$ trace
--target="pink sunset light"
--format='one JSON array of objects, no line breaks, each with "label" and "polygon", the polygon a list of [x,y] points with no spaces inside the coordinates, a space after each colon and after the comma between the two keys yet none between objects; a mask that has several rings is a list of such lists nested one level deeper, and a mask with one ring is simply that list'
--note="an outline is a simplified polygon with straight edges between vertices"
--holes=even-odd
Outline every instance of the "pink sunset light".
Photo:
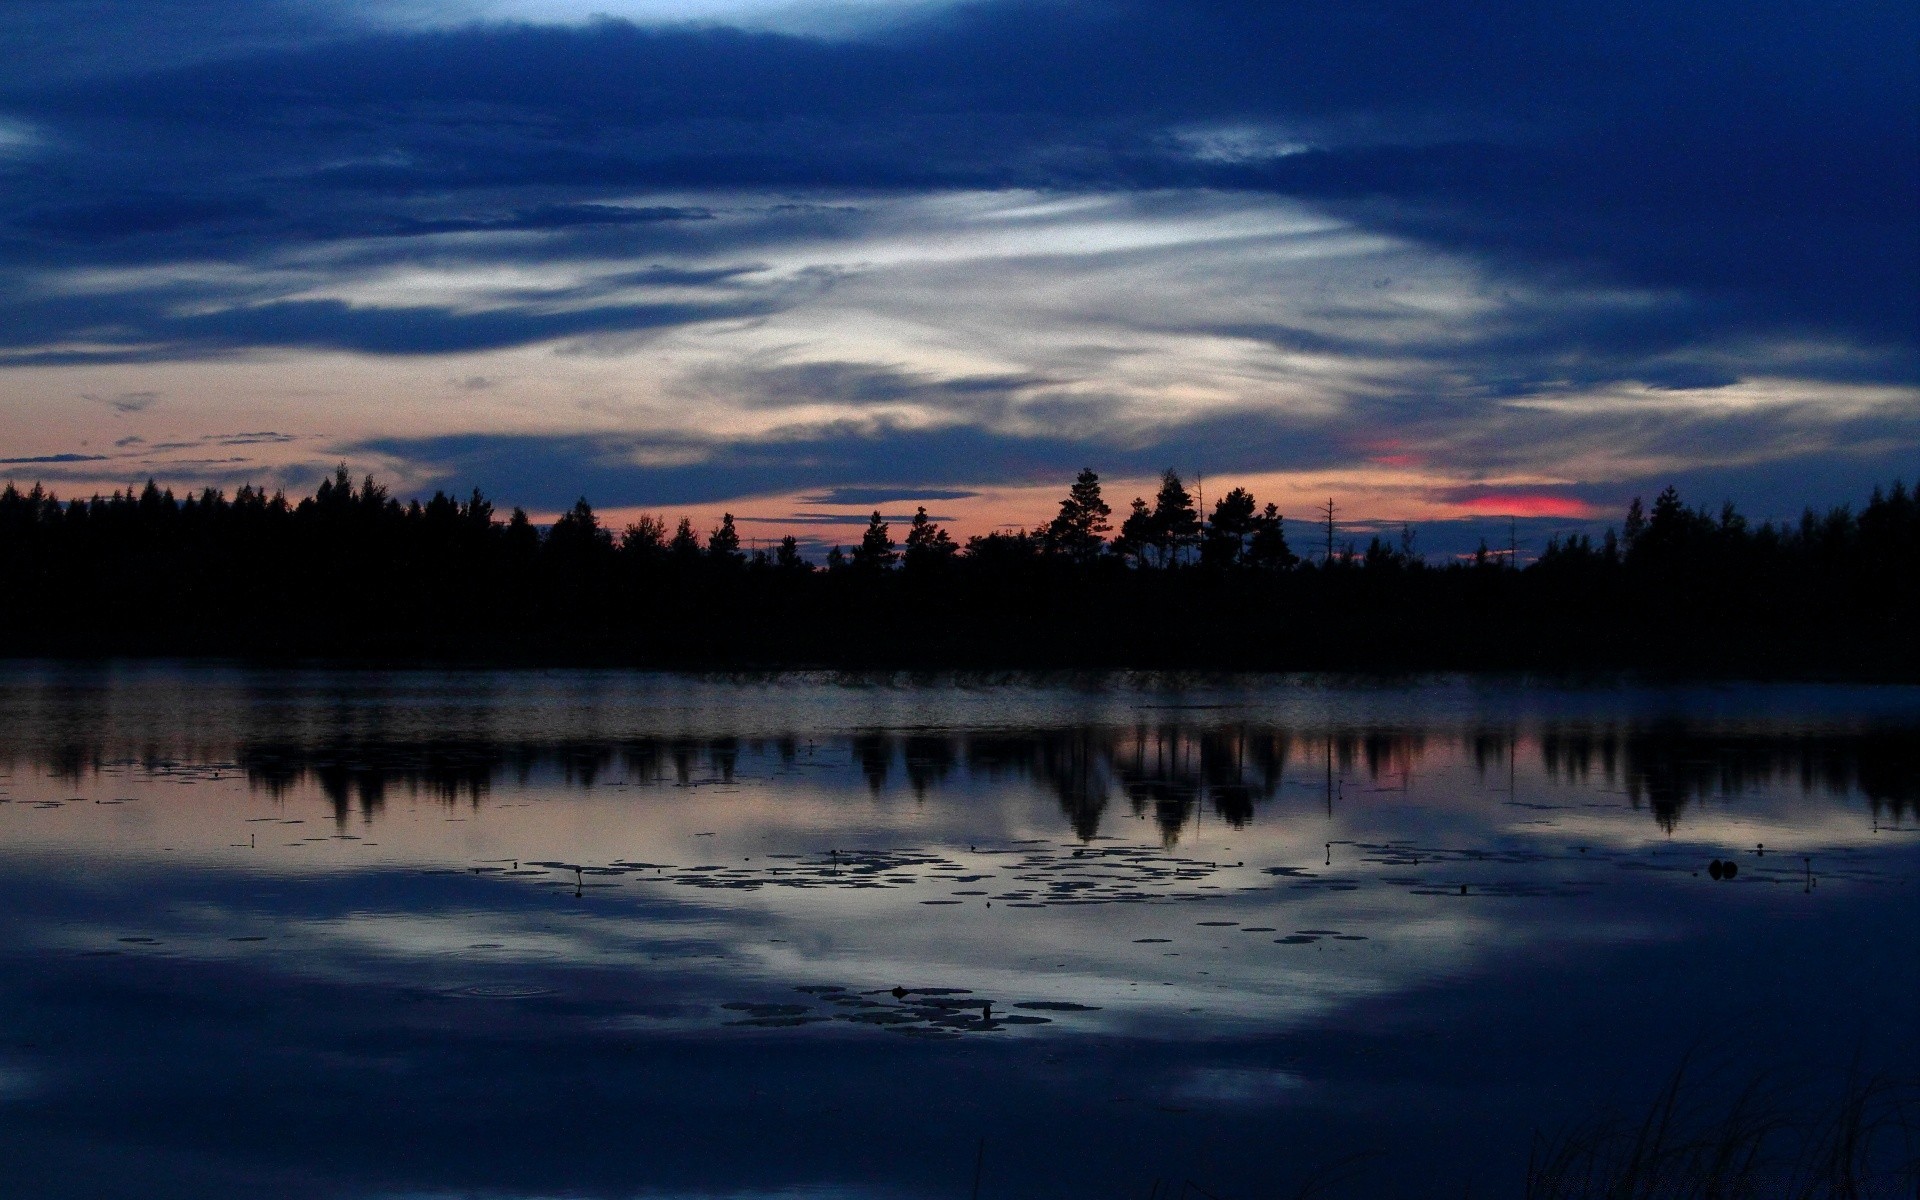
[{"label": "pink sunset light", "polygon": [[1462,512],[1483,516],[1540,517],[1582,519],[1594,519],[1605,514],[1593,505],[1572,497],[1534,493],[1489,493],[1460,501],[1457,506]]}]

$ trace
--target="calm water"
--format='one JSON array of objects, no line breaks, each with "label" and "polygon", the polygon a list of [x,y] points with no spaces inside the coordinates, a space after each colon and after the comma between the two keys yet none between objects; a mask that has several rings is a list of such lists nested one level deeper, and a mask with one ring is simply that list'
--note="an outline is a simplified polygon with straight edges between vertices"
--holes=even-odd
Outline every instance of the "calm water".
[{"label": "calm water", "polygon": [[1913,997],[1920,992],[1920,690],[1808,687],[1554,688],[1453,680],[1367,685],[1318,680],[693,678],[602,673],[327,673],[11,667],[0,684],[0,1193],[39,1197],[696,1196],[1165,1197],[1197,1187],[1225,1200],[1286,1194],[1337,1165],[1327,1195],[1518,1195],[1532,1138],[1614,1109],[1635,1115],[1691,1052],[1705,1109],[1718,1090],[1761,1079],[1782,1111],[1828,1102],[1847,1077],[1920,1075]]}]

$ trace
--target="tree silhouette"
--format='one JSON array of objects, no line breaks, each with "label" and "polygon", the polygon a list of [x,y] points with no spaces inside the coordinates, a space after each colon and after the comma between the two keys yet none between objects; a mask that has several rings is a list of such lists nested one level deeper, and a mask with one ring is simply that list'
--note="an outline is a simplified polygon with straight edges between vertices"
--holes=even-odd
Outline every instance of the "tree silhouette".
[{"label": "tree silhouette", "polygon": [[1083,564],[1097,559],[1105,545],[1105,536],[1111,529],[1111,509],[1102,498],[1098,475],[1089,467],[1080,471],[1067,497],[1061,501],[1059,513],[1046,529],[1045,537],[1046,549]]},{"label": "tree silhouette", "polygon": [[1248,544],[1257,529],[1255,498],[1245,488],[1235,487],[1218,500],[1201,542],[1201,561],[1203,565],[1222,568],[1238,565],[1247,551]]},{"label": "tree silhouette", "polygon": [[1288,570],[1297,565],[1299,560],[1291,551],[1285,536],[1284,521],[1275,504],[1269,502],[1262,513],[1253,519],[1253,528],[1247,551],[1247,561],[1254,567],[1268,571]]},{"label": "tree silhouette", "polygon": [[861,541],[853,550],[852,565],[857,569],[869,572],[878,572],[892,567],[898,558],[894,543],[889,534],[889,527],[877,510],[872,513],[868,527],[864,532]]},{"label": "tree silhouette", "polygon": [[612,534],[601,526],[597,516],[586,499],[582,497],[553,524],[545,540],[546,551],[564,560],[579,561],[600,553],[610,552],[613,547]]},{"label": "tree silhouette", "polygon": [[905,545],[904,567],[921,572],[950,562],[959,548],[944,529],[929,519],[926,509],[922,506],[918,508],[912,521]]},{"label": "tree silhouette", "polygon": [[727,564],[738,564],[743,558],[740,549],[740,539],[731,513],[724,513],[721,525],[711,532],[708,541],[707,554],[716,561]]},{"label": "tree silhouette", "polygon": [[[1615,669],[1920,679],[1920,502],[1903,482],[1876,489],[1862,507],[1807,511],[1794,523],[1750,522],[1732,507],[1689,508],[1671,488],[1597,539],[1582,532],[1550,538],[1535,562],[1505,570],[1486,546],[1469,561],[1433,566],[1419,556],[1411,528],[1336,555],[1327,568],[1303,569],[1288,548],[1281,514],[1237,487],[1217,502],[1200,542],[1204,571],[1170,571],[1198,527],[1177,476],[1164,476],[1154,505],[1136,500],[1110,554],[1070,552],[1076,522],[970,537],[964,549],[922,509],[914,514],[901,575],[886,521],[875,511],[850,563],[836,547],[824,573],[809,570],[794,537],[742,564],[737,528],[724,516],[705,551],[690,522],[639,516],[616,541],[583,497],[543,531],[518,507],[504,518],[480,492],[403,500],[340,466],[298,501],[251,486],[178,495],[153,481],[111,494],[63,500],[41,487],[0,486],[0,652],[21,655],[217,655],[251,657],[638,663],[657,666],[781,665]],[[1098,514],[1087,470],[1062,510]]]},{"label": "tree silhouette", "polygon": [[656,515],[643,513],[624,530],[621,540],[622,551],[637,560],[656,560],[667,551],[667,535],[665,519]]},{"label": "tree silhouette", "polygon": [[811,565],[801,556],[797,539],[792,535],[787,535],[781,539],[775,554],[775,564],[779,569],[789,572],[798,572],[812,569]]},{"label": "tree silhouette", "polygon": [[1118,536],[1113,543],[1113,550],[1135,566],[1148,565],[1150,551],[1157,545],[1157,530],[1153,514],[1143,498],[1136,497],[1131,503],[1130,512],[1123,522]]},{"label": "tree silhouette", "polygon": [[682,517],[678,523],[675,533],[669,545],[669,551],[676,560],[683,564],[689,564],[699,559],[702,550],[699,538],[694,529],[690,518]]},{"label": "tree silhouette", "polygon": [[1191,496],[1174,470],[1169,467],[1163,474],[1160,488],[1156,495],[1151,519],[1154,544],[1159,554],[1161,566],[1178,565],[1183,551],[1198,540],[1201,524]]}]

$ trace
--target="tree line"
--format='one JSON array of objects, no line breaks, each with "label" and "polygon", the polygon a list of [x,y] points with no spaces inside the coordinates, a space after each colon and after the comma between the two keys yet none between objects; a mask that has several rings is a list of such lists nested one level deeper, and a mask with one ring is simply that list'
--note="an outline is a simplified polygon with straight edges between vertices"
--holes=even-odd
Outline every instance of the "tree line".
[{"label": "tree line", "polygon": [[0,653],[19,655],[196,655],[374,661],[595,662],[682,667],[1109,667],[1245,669],[1611,669],[1914,678],[1920,671],[1920,498],[1900,483],[1874,491],[1863,506],[1805,513],[1796,524],[1750,523],[1733,508],[1690,508],[1671,487],[1600,537],[1556,538],[1528,565],[1491,550],[1438,565],[1418,554],[1414,529],[1296,555],[1277,507],[1235,487],[1204,513],[1174,470],[1116,522],[1094,470],[1082,470],[1045,524],[957,540],[922,508],[901,528],[874,512],[858,540],[812,563],[791,535],[768,549],[746,549],[731,513],[709,531],[647,514],[616,532],[582,499],[544,530],[517,507],[503,517],[481,492],[402,502],[369,477],[356,484],[343,467],[298,501],[251,487],[176,495],[150,481],[144,488],[64,501],[40,487],[0,489]]}]

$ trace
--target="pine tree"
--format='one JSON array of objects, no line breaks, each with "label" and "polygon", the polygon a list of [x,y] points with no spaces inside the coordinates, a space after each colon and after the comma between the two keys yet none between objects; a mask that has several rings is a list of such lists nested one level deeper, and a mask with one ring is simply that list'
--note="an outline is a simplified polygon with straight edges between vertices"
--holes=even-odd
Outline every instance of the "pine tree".
[{"label": "pine tree", "polygon": [[1144,499],[1137,497],[1132,501],[1129,515],[1123,522],[1118,536],[1113,543],[1113,551],[1137,565],[1146,565],[1148,549],[1155,544],[1156,534],[1153,516]]},{"label": "pine tree", "polygon": [[1621,539],[1626,551],[1630,552],[1645,532],[1646,519],[1641,498],[1637,495],[1631,502],[1624,521]]},{"label": "pine tree", "polygon": [[1174,470],[1169,467],[1163,474],[1161,486],[1156,496],[1152,514],[1154,542],[1160,554],[1162,565],[1178,564],[1182,551],[1198,540],[1201,524],[1191,496]]},{"label": "pine tree", "polygon": [[698,558],[701,551],[700,541],[693,528],[690,518],[682,517],[679,522],[669,548],[674,557],[684,563]]},{"label": "pine tree", "polygon": [[1247,561],[1255,567],[1266,570],[1283,570],[1296,566],[1299,560],[1291,551],[1284,534],[1284,521],[1275,504],[1269,503],[1258,517],[1254,517],[1254,527],[1247,549]]},{"label": "pine tree", "polygon": [[621,545],[623,551],[640,558],[656,558],[665,551],[667,544],[667,532],[664,518],[652,514],[644,513],[627,526],[622,536]]},{"label": "pine tree", "polygon": [[609,531],[602,528],[597,516],[586,499],[582,496],[571,509],[559,517],[549,531],[546,541],[547,547],[561,554],[587,554],[612,545],[612,537]]},{"label": "pine tree", "polygon": [[852,563],[855,567],[871,571],[880,571],[891,567],[898,558],[894,543],[889,535],[889,527],[877,510],[872,513],[869,525],[852,555]]},{"label": "pine tree", "polygon": [[1243,560],[1249,538],[1255,533],[1257,521],[1254,496],[1243,488],[1236,487],[1220,499],[1208,524],[1201,545],[1201,560],[1204,565],[1223,567],[1236,565]]},{"label": "pine tree", "polygon": [[801,555],[797,539],[792,535],[787,535],[781,539],[775,554],[775,566],[786,571],[804,571],[812,568]]},{"label": "pine tree", "polygon": [[733,514],[724,512],[721,525],[710,533],[707,549],[709,556],[717,561],[725,563],[737,563],[741,560],[740,539],[736,529]]},{"label": "pine tree", "polygon": [[958,549],[948,533],[929,518],[923,505],[916,510],[906,541],[904,565],[910,569],[922,570],[948,562]]},{"label": "pine tree", "polygon": [[1045,542],[1048,552],[1062,554],[1077,562],[1090,562],[1098,557],[1105,545],[1105,534],[1111,530],[1111,510],[1102,497],[1098,475],[1089,467],[1080,472],[1067,497],[1061,501],[1059,513],[1046,529]]}]

